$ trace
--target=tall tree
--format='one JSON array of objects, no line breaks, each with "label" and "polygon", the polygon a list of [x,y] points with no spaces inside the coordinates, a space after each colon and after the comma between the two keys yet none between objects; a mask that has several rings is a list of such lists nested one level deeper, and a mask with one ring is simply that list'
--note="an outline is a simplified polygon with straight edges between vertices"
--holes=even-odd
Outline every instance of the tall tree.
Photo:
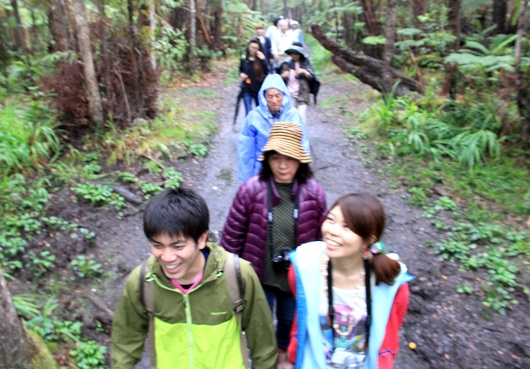
[{"label": "tall tree", "polygon": [[527,0],[518,0],[522,2],[521,7],[522,7],[518,22],[515,59],[517,80],[516,82],[517,88],[517,103],[522,124],[521,135],[523,140],[527,141],[530,134],[530,67],[526,66],[524,69],[521,65],[521,61],[522,51],[521,53],[523,35],[526,31],[526,22]]},{"label": "tall tree", "polygon": [[[387,13],[385,29],[385,36],[386,40],[385,45],[383,56],[383,61],[385,65],[386,69],[385,74],[383,81],[388,82],[392,80],[390,71],[392,59],[394,54],[394,46],[396,34],[396,0],[387,0]],[[385,85],[384,89],[387,93],[391,91],[391,85]]]},{"label": "tall tree", "polygon": [[[141,92],[143,97],[142,100],[144,105],[140,106],[142,117],[144,113],[153,119],[156,114],[156,106],[157,92],[156,87],[157,83],[156,68],[154,49],[154,9],[144,2],[141,6],[138,18],[138,23],[141,27],[140,38],[137,49],[136,47],[134,52],[140,56],[139,62],[141,83],[142,88]],[[149,2],[152,4],[153,0]]]},{"label": "tall tree", "polygon": [[496,32],[503,35],[506,31],[506,27],[507,5],[507,0],[493,0],[493,21],[496,26]]},{"label": "tall tree", "polygon": [[[449,14],[448,12],[449,25],[455,37],[454,50],[456,52],[458,52],[460,46],[461,38],[461,0],[448,0]],[[456,85],[457,65],[452,63],[445,63],[445,73],[446,71],[445,82],[441,92],[444,94],[448,94],[452,99],[456,98]]]},{"label": "tall tree", "polygon": [[196,43],[196,5],[195,0],[189,0],[190,6],[190,34],[189,45],[190,52],[189,56],[190,68],[192,72],[195,72],[197,68],[197,64],[195,55]]},{"label": "tall tree", "polygon": [[11,0],[11,4],[15,17],[17,26],[16,29],[16,40],[17,48],[21,51],[24,56],[25,61],[28,66],[29,63],[28,49],[23,26],[18,7],[18,0]]},{"label": "tall tree", "polygon": [[135,8],[133,0],[127,0],[128,17],[129,33],[130,42],[129,51],[131,55],[130,61],[132,64],[132,71],[133,77],[132,79],[134,82],[135,87],[133,91],[133,96],[134,94],[136,104],[130,104],[136,106],[143,106],[143,96],[141,92],[143,89],[143,83],[141,64],[142,66],[141,55],[137,51],[140,46],[138,40],[136,24],[134,20],[135,18]]},{"label": "tall tree", "polygon": [[90,32],[86,18],[85,6],[83,0],[73,0],[72,2],[75,19],[80,54],[83,65],[84,74],[86,87],[88,104],[92,122],[96,123],[98,130],[103,122],[103,114],[101,100],[96,73],[95,71],[90,39]]},{"label": "tall tree", "polygon": [[416,28],[421,28],[421,24],[419,20],[419,16],[424,15],[427,11],[427,5],[426,0],[411,0],[410,5],[412,13],[412,20]]},{"label": "tall tree", "polygon": [[[223,16],[223,0],[215,0],[211,2],[211,6],[213,10],[213,19],[214,17],[213,26],[213,30],[212,32],[213,36],[214,48],[217,50],[224,50],[222,38]],[[254,7],[256,6],[254,0]]]},{"label": "tall tree", "polygon": [[[363,10],[363,16],[366,27],[368,31],[368,36],[376,36],[381,35],[379,19],[378,14],[378,6],[371,1],[373,0],[359,0]],[[363,51],[368,55],[375,58],[382,59],[381,48],[376,45],[363,45]]]},{"label": "tall tree", "polygon": [[1,269],[0,270],[0,360],[0,368],[5,369],[27,369],[31,359],[30,347],[21,323],[13,304],[11,296]]},{"label": "tall tree", "polygon": [[49,0],[48,23],[48,27],[53,38],[52,49],[54,51],[64,51],[73,49],[71,44],[68,30],[71,29],[68,9],[63,0]]}]

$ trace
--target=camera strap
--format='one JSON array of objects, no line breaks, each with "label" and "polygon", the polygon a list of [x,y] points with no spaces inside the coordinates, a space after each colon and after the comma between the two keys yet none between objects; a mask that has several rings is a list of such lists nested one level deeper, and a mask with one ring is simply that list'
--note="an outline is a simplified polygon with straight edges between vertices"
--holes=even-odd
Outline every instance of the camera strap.
[{"label": "camera strap", "polygon": [[[365,289],[366,299],[367,315],[365,323],[366,335],[365,346],[366,350],[368,347],[370,335],[370,328],[372,320],[372,302],[371,289],[370,278],[371,280],[370,271],[371,271],[369,261],[366,257],[363,260],[365,272]],[[333,298],[333,293],[332,286],[333,288],[332,273],[332,265],[331,260],[328,260],[327,268],[328,312],[329,317],[330,321],[330,327],[333,332],[334,317]],[[332,342],[333,347],[334,349],[334,342]]]},{"label": "camera strap", "polygon": [[[272,187],[270,179],[267,183],[267,206],[268,210],[267,227],[267,242],[269,246],[270,250],[270,256],[271,262],[273,257],[273,234],[272,230],[273,220],[273,210]],[[293,246],[296,246],[297,240],[297,226],[299,215],[299,187],[295,194],[294,203],[293,218],[294,222],[293,242]]]}]

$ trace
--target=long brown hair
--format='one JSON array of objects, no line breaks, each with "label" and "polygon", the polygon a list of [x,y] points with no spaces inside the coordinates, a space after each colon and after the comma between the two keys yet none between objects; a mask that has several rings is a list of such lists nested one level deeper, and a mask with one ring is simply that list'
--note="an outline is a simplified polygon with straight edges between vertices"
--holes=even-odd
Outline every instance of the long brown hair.
[{"label": "long brown hair", "polygon": [[[262,61],[256,56],[253,62],[253,64],[254,74],[257,81],[261,83],[265,78],[265,72],[263,68]],[[263,54],[264,52],[261,42],[258,38],[253,38],[248,42],[247,47],[247,58],[248,56],[248,46],[252,43],[254,43],[258,45],[259,49]]]},{"label": "long brown hair", "polygon": [[[330,208],[331,210],[336,206],[340,207],[345,221],[352,231],[358,235],[366,242],[374,243],[380,241],[384,231],[386,219],[383,205],[375,196],[364,193],[348,193],[338,198]],[[400,272],[400,265],[397,261],[389,257],[384,253],[378,253],[371,258],[371,262],[373,271],[376,276],[376,285],[382,282],[389,285],[393,284],[395,279]]]}]

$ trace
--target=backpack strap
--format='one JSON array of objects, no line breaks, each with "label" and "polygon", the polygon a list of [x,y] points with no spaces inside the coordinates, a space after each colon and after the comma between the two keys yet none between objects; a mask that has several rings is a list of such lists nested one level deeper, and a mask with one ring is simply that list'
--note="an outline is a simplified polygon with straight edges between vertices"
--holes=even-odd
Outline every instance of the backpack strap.
[{"label": "backpack strap", "polygon": [[156,369],[156,352],[155,348],[154,325],[154,318],[155,314],[154,305],[154,287],[152,281],[146,283],[147,267],[147,260],[142,265],[140,275],[140,299],[145,309],[149,316],[148,340],[148,344],[150,349],[150,364],[149,369]]},{"label": "backpack strap", "polygon": [[224,270],[226,281],[230,294],[230,295],[236,315],[240,332],[240,347],[245,369],[249,369],[250,368],[248,351],[246,339],[243,332],[242,321],[242,314],[244,306],[244,289],[242,281],[240,266],[239,256],[235,254],[229,253],[225,263],[225,270]]}]

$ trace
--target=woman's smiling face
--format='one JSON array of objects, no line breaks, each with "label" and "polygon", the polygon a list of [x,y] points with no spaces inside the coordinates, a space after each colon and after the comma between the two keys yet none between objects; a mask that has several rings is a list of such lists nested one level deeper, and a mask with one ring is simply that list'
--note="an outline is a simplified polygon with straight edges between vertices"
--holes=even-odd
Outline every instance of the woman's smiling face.
[{"label": "woman's smiling face", "polygon": [[326,245],[326,254],[331,258],[339,258],[362,257],[363,253],[367,246],[367,243],[346,224],[341,208],[336,206],[330,210],[323,223],[321,228],[323,239]]}]

